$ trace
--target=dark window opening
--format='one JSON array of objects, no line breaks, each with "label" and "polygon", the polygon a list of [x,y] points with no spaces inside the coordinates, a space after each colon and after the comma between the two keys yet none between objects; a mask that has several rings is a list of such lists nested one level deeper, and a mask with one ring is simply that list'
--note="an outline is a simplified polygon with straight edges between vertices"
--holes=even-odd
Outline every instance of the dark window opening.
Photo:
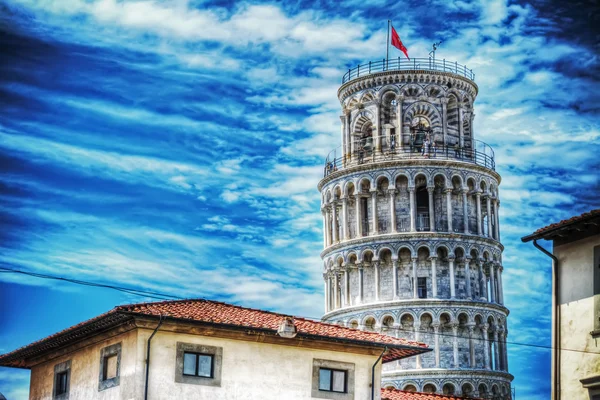
[{"label": "dark window opening", "polygon": [[369,222],[368,203],[368,199],[366,198],[361,198],[362,218],[362,235],[364,236],[368,236],[369,234]]},{"label": "dark window opening", "polygon": [[183,369],[183,375],[210,378],[214,378],[213,361],[213,355],[204,354],[198,353],[194,353],[184,352]]},{"label": "dark window opening", "polygon": [[319,390],[324,391],[336,392],[341,393],[347,393],[347,371],[343,370],[339,370],[324,368],[319,368]]},{"label": "dark window opening", "polygon": [[429,197],[428,192],[426,187],[422,186],[416,190],[416,208],[417,206],[416,225],[417,231],[430,231],[429,205]]},{"label": "dark window opening", "polygon": [[66,394],[68,390],[68,378],[69,372],[68,370],[56,374],[55,394],[56,396],[64,394]]},{"label": "dark window opening", "polygon": [[417,281],[418,297],[423,299],[427,298],[427,278],[423,277],[419,277],[421,278],[417,278]]}]

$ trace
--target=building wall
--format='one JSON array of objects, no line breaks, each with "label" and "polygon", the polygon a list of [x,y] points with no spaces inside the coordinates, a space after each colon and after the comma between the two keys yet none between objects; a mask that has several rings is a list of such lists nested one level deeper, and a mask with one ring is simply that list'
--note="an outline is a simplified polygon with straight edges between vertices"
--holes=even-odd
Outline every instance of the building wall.
[{"label": "building wall", "polygon": [[560,326],[560,345],[562,349],[577,350],[573,351],[562,350],[560,356],[560,370],[561,396],[570,400],[589,400],[588,390],[583,388],[580,379],[600,375],[600,354],[592,354],[600,352],[600,343],[590,334],[594,329],[594,302],[600,302],[600,295],[593,296],[593,265],[594,247],[600,245],[600,234],[592,237],[554,247],[554,253],[559,260],[558,276],[560,284],[559,289],[559,300],[561,317]]},{"label": "building wall", "polygon": [[[266,400],[271,399],[304,400],[312,399],[311,394],[313,367],[313,359],[321,359],[355,364],[355,376],[354,399],[370,399],[371,369],[378,356],[305,348],[170,332],[161,328],[152,340],[148,400],[207,398],[213,400]],[[40,364],[31,369],[30,400],[51,400],[54,380],[54,366],[71,359],[69,400],[126,400],[143,399],[144,393],[146,349],[147,340],[153,331],[149,329],[136,329]],[[217,387],[175,382],[176,356],[177,342],[221,347],[223,351],[221,385]],[[101,348],[120,342],[122,343],[119,385],[102,391],[98,391]],[[375,399],[379,399],[381,375],[381,362],[376,369],[375,386]]]},{"label": "building wall", "polygon": [[[125,400],[141,398],[139,386],[136,386],[136,374],[141,375],[144,366],[139,361],[137,335],[136,331],[130,331],[114,337],[97,342],[75,352],[61,356],[37,365],[31,369],[30,400],[51,400],[54,381],[54,366],[65,361],[71,360],[71,367],[69,400]],[[100,354],[100,349],[121,342],[120,385],[99,392]]]},{"label": "building wall", "polygon": [[[371,368],[379,355],[373,356],[268,344],[169,332],[159,330],[152,342],[149,394],[149,400],[184,399],[206,398],[213,400],[256,400],[275,399],[298,400],[311,399],[312,374],[313,358],[346,362],[355,364],[355,399],[370,399]],[[217,387],[175,383],[176,342],[181,342],[223,347],[221,386]],[[379,399],[381,363],[376,370],[375,387],[376,399]],[[139,330],[139,341],[145,343],[151,330]]]}]

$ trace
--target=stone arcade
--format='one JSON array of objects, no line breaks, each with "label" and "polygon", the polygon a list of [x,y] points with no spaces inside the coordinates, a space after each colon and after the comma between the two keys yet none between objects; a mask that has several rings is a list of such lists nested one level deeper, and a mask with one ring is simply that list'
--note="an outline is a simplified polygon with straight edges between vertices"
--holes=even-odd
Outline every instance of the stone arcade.
[{"label": "stone arcade", "polygon": [[384,366],[383,387],[500,399],[510,399],[512,376],[509,372],[506,347],[508,310],[504,305],[502,282],[502,253],[498,217],[500,176],[496,171],[493,151],[485,143],[475,140],[473,129],[473,103],[478,91],[472,72],[460,64],[430,60],[368,63],[347,72],[338,93],[343,112],[341,119],[342,145],[327,157],[323,178],[318,185],[322,198],[324,245],[325,321],[424,342],[435,350],[430,353]]}]

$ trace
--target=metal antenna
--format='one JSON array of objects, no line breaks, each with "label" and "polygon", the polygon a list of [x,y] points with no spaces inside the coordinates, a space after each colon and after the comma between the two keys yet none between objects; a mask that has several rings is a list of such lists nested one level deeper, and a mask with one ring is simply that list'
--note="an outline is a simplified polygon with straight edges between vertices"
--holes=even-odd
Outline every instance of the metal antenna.
[{"label": "metal antenna", "polygon": [[433,58],[435,61],[435,53],[439,45],[441,45],[442,41],[437,42],[439,43],[433,43],[432,47],[432,51],[430,52],[429,53],[430,58]]}]

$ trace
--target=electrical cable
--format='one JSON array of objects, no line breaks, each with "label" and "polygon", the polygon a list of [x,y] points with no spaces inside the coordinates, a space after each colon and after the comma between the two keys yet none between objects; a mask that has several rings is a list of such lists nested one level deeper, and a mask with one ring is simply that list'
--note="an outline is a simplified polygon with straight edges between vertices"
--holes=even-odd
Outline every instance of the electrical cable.
[{"label": "electrical cable", "polygon": [[[178,296],[157,292],[122,287],[114,285],[102,284],[80,280],[43,274],[8,268],[0,266],[0,272],[13,273],[36,277],[42,279],[48,279],[61,281],[80,285],[110,289],[115,290],[134,295],[161,300],[187,300]],[[442,332],[437,333],[424,330],[420,330],[408,329],[400,327],[386,327],[385,331],[398,331],[408,333],[414,333],[418,332],[423,334],[434,335],[441,337],[449,337],[454,338],[454,334],[446,334]],[[508,345],[520,346],[551,350],[555,349],[551,346],[537,344],[505,341],[501,343]],[[594,352],[574,349],[560,348],[558,350],[589,354],[600,354],[600,352]],[[297,317],[315,321],[316,322],[323,322],[321,318],[304,316],[297,315]],[[494,342],[494,340],[473,337],[472,340],[482,342]],[[463,339],[468,339],[468,337],[463,337]],[[415,339],[406,339],[410,341]]]}]

